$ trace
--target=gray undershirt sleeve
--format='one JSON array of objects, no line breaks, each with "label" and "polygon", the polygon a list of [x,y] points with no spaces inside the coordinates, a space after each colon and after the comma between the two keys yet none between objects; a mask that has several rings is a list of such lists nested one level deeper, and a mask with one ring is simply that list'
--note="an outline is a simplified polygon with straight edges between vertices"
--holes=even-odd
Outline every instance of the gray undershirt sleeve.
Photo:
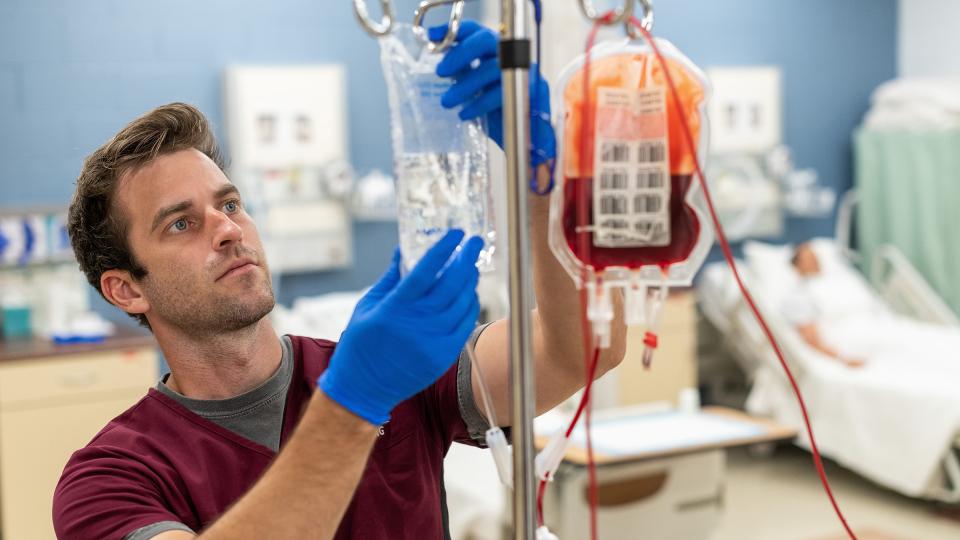
[{"label": "gray undershirt sleeve", "polygon": [[[485,433],[491,427],[488,421],[478,408],[479,403],[474,395],[472,383],[473,371],[469,356],[465,349],[460,355],[458,363],[457,382],[457,390],[460,413],[466,425],[470,437],[481,447],[486,447],[485,440]],[[481,334],[491,323],[476,327],[465,347],[474,348]]]},{"label": "gray undershirt sleeve", "polygon": [[145,526],[128,533],[123,540],[148,540],[164,532],[175,530],[179,530],[191,533],[196,534],[192,529],[181,523],[173,521],[162,521]]}]

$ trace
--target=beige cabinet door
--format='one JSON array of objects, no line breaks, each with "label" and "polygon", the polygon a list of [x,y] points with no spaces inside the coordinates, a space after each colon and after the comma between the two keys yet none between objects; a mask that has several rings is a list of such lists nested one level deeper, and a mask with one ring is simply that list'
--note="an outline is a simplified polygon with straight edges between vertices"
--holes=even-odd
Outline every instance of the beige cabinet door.
[{"label": "beige cabinet door", "polygon": [[127,390],[99,396],[99,400],[95,402],[5,411],[0,414],[0,513],[2,517],[2,539],[7,540],[42,540],[55,538],[52,522],[52,495],[63,468],[72,453],[86,445],[107,423],[139,400],[143,395],[143,390]]}]

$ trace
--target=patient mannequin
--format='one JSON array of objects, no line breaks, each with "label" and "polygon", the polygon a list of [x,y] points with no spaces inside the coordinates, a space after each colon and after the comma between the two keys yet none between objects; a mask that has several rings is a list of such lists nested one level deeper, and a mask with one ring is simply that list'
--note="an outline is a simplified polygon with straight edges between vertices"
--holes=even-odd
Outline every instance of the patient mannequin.
[{"label": "patient mannequin", "polygon": [[811,279],[821,274],[821,268],[817,256],[808,241],[797,246],[791,263],[802,280],[797,289],[787,296],[784,306],[784,314],[808,345],[823,354],[851,368],[857,368],[863,366],[865,362],[861,359],[844,356],[823,340],[817,326],[817,320],[820,314],[813,297],[808,288]]}]

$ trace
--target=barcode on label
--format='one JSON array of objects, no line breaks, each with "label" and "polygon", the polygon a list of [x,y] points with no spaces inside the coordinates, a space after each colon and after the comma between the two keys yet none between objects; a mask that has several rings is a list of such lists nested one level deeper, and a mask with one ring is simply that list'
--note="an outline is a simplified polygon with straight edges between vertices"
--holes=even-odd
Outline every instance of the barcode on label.
[{"label": "barcode on label", "polygon": [[638,148],[638,163],[652,163],[665,161],[665,147],[662,141],[655,141],[640,144]]},{"label": "barcode on label", "polygon": [[604,170],[601,174],[601,189],[626,189],[628,186],[628,176],[625,170]]},{"label": "barcode on label", "polygon": [[627,214],[628,208],[627,198],[622,196],[606,195],[601,198],[601,213],[609,215],[609,214],[620,215]]},{"label": "barcode on label", "polygon": [[635,231],[645,236],[660,235],[664,233],[664,226],[663,222],[651,222],[639,222],[635,224]]},{"label": "barcode on label", "polygon": [[601,223],[601,227],[608,228],[606,229],[622,230],[630,228],[630,223],[624,220],[606,220]]},{"label": "barcode on label", "polygon": [[638,214],[658,213],[663,207],[663,198],[658,194],[642,194],[636,196],[634,199],[634,211]]},{"label": "barcode on label", "polygon": [[606,142],[602,144],[601,161],[608,163],[613,162],[625,162],[629,161],[629,147],[627,144],[618,142]]},{"label": "barcode on label", "polygon": [[639,171],[636,178],[637,180],[636,187],[639,189],[662,188],[665,183],[665,176],[661,170],[649,170],[645,171]]},{"label": "barcode on label", "polygon": [[593,241],[595,246],[605,248],[627,248],[668,246],[671,240],[670,210],[671,200],[670,152],[666,108],[666,95],[664,86],[654,85],[643,89],[603,87],[598,90],[597,113],[594,118],[595,137],[593,141],[592,194]]}]

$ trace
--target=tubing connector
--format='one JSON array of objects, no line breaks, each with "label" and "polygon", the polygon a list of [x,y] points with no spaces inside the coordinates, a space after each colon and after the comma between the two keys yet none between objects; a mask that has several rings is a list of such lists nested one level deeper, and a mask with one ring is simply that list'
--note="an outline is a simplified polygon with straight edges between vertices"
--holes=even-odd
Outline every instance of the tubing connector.
[{"label": "tubing connector", "polygon": [[641,325],[646,323],[645,311],[647,290],[645,286],[641,285],[634,278],[634,282],[624,287],[624,301],[625,323],[629,326]]},{"label": "tubing connector", "polygon": [[645,369],[649,369],[652,362],[652,356],[658,345],[658,335],[652,332],[648,331],[645,333],[643,341],[644,345],[644,351],[642,359],[643,365]]},{"label": "tubing connector", "polygon": [[535,458],[535,474],[541,480],[548,481],[552,480],[565,454],[569,439],[566,435],[564,430],[558,430],[552,437],[547,445]]},{"label": "tubing connector", "polygon": [[536,533],[536,540],[559,540],[558,536],[549,531],[549,529],[545,525],[537,528]]},{"label": "tubing connector", "polygon": [[485,437],[487,446],[491,450],[501,482],[508,487],[513,488],[512,454],[504,433],[499,427],[492,427],[486,431]]},{"label": "tubing connector", "polygon": [[666,280],[666,273],[658,288],[649,290],[649,298],[646,304],[646,316],[648,329],[645,334],[644,339],[644,343],[643,364],[644,368],[649,369],[652,362],[653,353],[657,347],[658,343],[657,331],[663,307],[667,300],[669,289]]},{"label": "tubing connector", "polygon": [[611,339],[611,323],[614,317],[611,296],[611,290],[606,284],[600,285],[598,290],[598,284],[592,281],[587,283],[588,297],[587,315],[592,324],[593,331],[597,346],[600,348],[609,348]]}]

